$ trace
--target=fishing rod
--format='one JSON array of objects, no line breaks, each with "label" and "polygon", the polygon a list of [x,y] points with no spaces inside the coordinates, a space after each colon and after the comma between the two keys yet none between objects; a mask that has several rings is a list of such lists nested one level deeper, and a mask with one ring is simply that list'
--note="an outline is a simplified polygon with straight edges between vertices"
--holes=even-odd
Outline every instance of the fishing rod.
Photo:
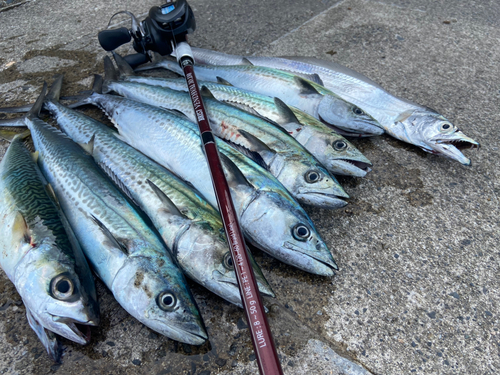
[{"label": "fishing rod", "polygon": [[132,26],[130,30],[124,27],[117,29],[101,31],[98,36],[100,44],[105,50],[111,51],[134,38],[133,48],[139,53],[124,57],[126,61],[134,67],[151,60],[150,51],[155,51],[163,55],[170,55],[174,50],[178,62],[183,71],[196,115],[201,137],[226,235],[229,244],[241,296],[259,369],[261,375],[282,375],[283,373],[257,284],[251,265],[230,192],[220,159],[214,136],[212,132],[194,71],[194,60],[191,49],[187,41],[187,34],[192,33],[196,26],[193,12],[185,0],[169,1],[159,7],[155,6],[150,9],[148,17],[140,23],[131,12],[123,11],[116,14],[124,13],[132,17]]}]

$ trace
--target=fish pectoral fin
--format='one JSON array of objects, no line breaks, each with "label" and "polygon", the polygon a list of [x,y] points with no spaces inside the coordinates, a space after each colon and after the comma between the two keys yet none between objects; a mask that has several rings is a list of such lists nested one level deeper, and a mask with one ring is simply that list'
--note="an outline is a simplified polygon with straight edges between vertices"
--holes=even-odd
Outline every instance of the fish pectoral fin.
[{"label": "fish pectoral fin", "polygon": [[217,81],[217,83],[222,84],[220,85],[233,86],[233,85],[226,80],[220,77],[216,77]]},{"label": "fish pectoral fin", "polygon": [[60,202],[59,201],[51,184],[49,183],[48,182],[45,186],[45,188],[49,196],[54,202],[59,210],[61,210]]},{"label": "fish pectoral fin", "polygon": [[26,243],[31,243],[31,237],[28,225],[22,213],[18,211],[16,214],[12,228],[14,243],[20,242],[22,241]]},{"label": "fish pectoral fin", "polygon": [[291,109],[280,99],[276,97],[275,96],[274,101],[275,105],[278,111],[280,117],[279,122],[281,124],[295,123],[300,124],[299,120],[297,118]]},{"label": "fish pectoral fin", "polygon": [[412,115],[414,111],[415,110],[412,109],[405,111],[398,115],[394,122],[396,123],[398,122],[402,122]]},{"label": "fish pectoral fin", "polygon": [[208,87],[207,87],[203,85],[200,90],[200,94],[205,98],[209,98],[215,100],[217,100],[213,94]]},{"label": "fish pectoral fin", "polygon": [[242,129],[239,129],[238,132],[249,142],[251,146],[251,150],[257,152],[262,155],[265,160],[268,157],[273,157],[276,153],[275,151],[270,148],[263,142],[260,139],[246,131]]},{"label": "fish pectoral fin", "polygon": [[78,143],[78,145],[84,149],[88,154],[93,155],[94,149],[95,138],[95,134],[94,133],[88,143]]},{"label": "fish pectoral fin", "polygon": [[114,247],[122,251],[125,255],[129,256],[129,252],[127,248],[117,240],[105,225],[97,218],[93,215],[89,215],[91,216],[91,220],[98,226],[106,238],[110,241],[111,245],[111,247]]},{"label": "fish pectoral fin", "polygon": [[35,162],[33,163],[38,163],[39,156],[39,152],[38,150],[32,153],[31,154],[32,160]]},{"label": "fish pectoral fin", "polygon": [[146,179],[147,182],[153,191],[161,201],[164,211],[169,214],[183,217],[184,218],[188,219],[179,209],[165,193],[155,184],[151,181],[152,180]]},{"label": "fish pectoral fin", "polygon": [[299,86],[300,90],[300,95],[321,95],[311,83],[307,80],[299,76],[294,76],[294,80],[297,85]]},{"label": "fish pectoral fin", "polygon": [[254,64],[246,58],[244,57],[241,62],[241,65],[248,65],[253,66]]},{"label": "fish pectoral fin", "polygon": [[62,351],[62,348],[55,333],[43,327],[34,316],[30,309],[26,308],[26,313],[28,322],[30,326],[36,334],[42,343],[46,350],[49,356],[56,362],[60,363]]},{"label": "fish pectoral fin", "polygon": [[251,185],[243,174],[234,163],[231,159],[221,152],[220,157],[221,162],[223,165],[226,178],[229,186],[231,187],[235,187],[240,185],[244,185],[251,186]]}]

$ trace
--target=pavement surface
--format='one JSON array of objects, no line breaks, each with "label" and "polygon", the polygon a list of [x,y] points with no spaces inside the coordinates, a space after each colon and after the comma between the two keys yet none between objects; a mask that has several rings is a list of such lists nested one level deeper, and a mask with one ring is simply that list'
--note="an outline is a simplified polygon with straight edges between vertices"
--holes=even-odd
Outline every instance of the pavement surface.
[{"label": "pavement surface", "polygon": [[[347,207],[337,211],[306,208],[341,268],[333,279],[310,275],[284,265],[257,250],[255,254],[278,298],[266,302],[270,308],[269,319],[286,374],[498,374],[500,370],[499,293],[500,285],[499,166],[500,74],[499,69],[500,5],[497,1],[424,0],[340,1],[211,1],[190,0],[197,19],[197,31],[190,39],[192,45],[236,54],[301,55],[333,60],[364,74],[394,94],[436,109],[483,146],[479,151],[464,151],[472,160],[471,168],[427,153],[386,136],[352,141],[375,165],[366,178],[340,178],[351,198]],[[156,334],[125,313],[102,283],[97,282],[103,324],[92,330],[92,342],[85,348],[63,339],[66,348],[62,365],[51,362],[27,321],[21,299],[4,273],[0,277],[0,374],[84,374],[254,374],[257,368],[242,311],[191,283],[211,340],[201,347],[183,345]],[[97,44],[97,32],[106,26],[110,17],[119,10],[129,10],[142,17],[156,1],[132,2],[121,0],[111,2],[46,0],[46,1],[0,1],[0,106],[21,105],[36,98],[44,80],[51,81],[55,73],[65,73],[64,96],[89,87],[93,73],[102,73],[103,52]],[[8,143],[0,141],[0,158],[4,153]]]}]

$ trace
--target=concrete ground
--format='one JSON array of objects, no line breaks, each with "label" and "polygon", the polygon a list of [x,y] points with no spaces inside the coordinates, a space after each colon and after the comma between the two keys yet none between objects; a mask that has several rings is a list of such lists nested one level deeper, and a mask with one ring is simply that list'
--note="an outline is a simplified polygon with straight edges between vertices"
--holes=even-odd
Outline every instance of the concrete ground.
[{"label": "concrete ground", "polygon": [[[367,178],[344,178],[340,180],[351,197],[348,207],[338,211],[307,209],[342,269],[333,279],[313,276],[282,264],[256,250],[256,256],[278,297],[268,302],[270,323],[286,374],[496,374],[500,372],[499,291],[499,157],[500,59],[500,5],[497,1],[419,0],[272,1],[211,1],[191,0],[199,28],[190,40],[193,45],[237,54],[304,55],[332,60],[359,71],[397,95],[436,109],[482,145],[480,151],[464,151],[472,160],[471,168],[424,152],[386,136],[354,141],[375,166]],[[258,372],[242,312],[197,285],[191,284],[210,336],[210,342],[201,347],[192,347],[161,337],[130,317],[119,307],[106,288],[98,282],[103,324],[92,331],[92,343],[84,348],[65,340],[66,351],[61,366],[51,362],[26,321],[24,308],[12,284],[2,275],[0,281],[0,372],[9,374],[82,373],[117,374],[249,374]],[[127,9],[142,17],[155,1],[136,2],[120,0],[112,2],[50,0],[0,3],[0,106],[18,105],[35,99],[44,80],[50,81],[55,73],[66,73],[65,95],[89,87],[91,74],[102,72],[102,55],[96,36],[116,11]],[[0,158],[7,144],[0,142]]]}]

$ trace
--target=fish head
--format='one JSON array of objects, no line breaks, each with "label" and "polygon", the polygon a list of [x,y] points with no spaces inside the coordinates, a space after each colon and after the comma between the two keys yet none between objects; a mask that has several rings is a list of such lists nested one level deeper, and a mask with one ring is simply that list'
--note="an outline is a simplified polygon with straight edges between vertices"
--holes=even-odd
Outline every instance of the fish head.
[{"label": "fish head", "polygon": [[98,326],[99,318],[99,308],[96,301],[86,289],[81,279],[75,270],[73,261],[59,250],[54,252],[54,244],[36,244],[37,251],[30,251],[23,259],[22,263],[16,272],[16,286],[24,302],[35,320],[46,329],[75,342],[84,345],[90,341],[90,326]]},{"label": "fish head", "polygon": [[230,251],[227,242],[217,233],[210,228],[210,226],[202,223],[198,223],[189,227],[176,244],[174,250],[175,257],[182,268],[185,274],[205,287],[228,301],[239,306],[243,305],[242,304]]},{"label": "fish head", "polygon": [[342,198],[347,198],[349,197],[334,177],[330,175],[326,169],[320,163],[305,163],[291,156],[282,163],[278,171],[273,173],[291,194],[300,202],[307,204],[325,208],[340,208],[348,204]]},{"label": "fish head", "polygon": [[[246,229],[246,236],[255,245],[283,262],[294,266],[311,273],[328,276],[333,276],[337,266],[325,243],[317,232],[313,224],[303,209],[293,200],[273,191],[260,191],[240,216],[242,227]],[[251,232],[247,229],[251,227]]]},{"label": "fish head", "polygon": [[[194,300],[187,286],[185,278],[165,251],[165,254],[157,254],[151,256],[135,255],[129,256],[113,280],[112,291],[116,299],[125,310],[148,327],[170,338],[187,344],[200,345],[204,343],[208,336]],[[141,254],[152,254],[142,250]]]},{"label": "fish head", "polygon": [[326,168],[330,172],[337,175],[343,175],[359,177],[364,177],[370,171],[371,163],[356,147],[342,136],[332,131],[332,132],[321,137],[316,137],[311,141],[315,143],[308,142],[308,146],[312,147],[316,150],[318,155],[321,155],[321,159],[317,158]]},{"label": "fish head", "polygon": [[470,159],[463,155],[461,151],[465,149],[474,148],[479,148],[479,143],[467,136],[448,120],[443,116],[432,110],[423,109],[408,112],[401,115],[397,120],[390,134],[404,141],[418,146],[425,151],[430,153],[444,156],[457,161],[465,165],[471,165]]},{"label": "fish head", "polygon": [[323,122],[333,128],[339,128],[351,132],[361,134],[365,136],[372,136],[384,134],[384,130],[381,126],[378,121],[365,112],[360,108],[333,95],[324,95],[321,100],[317,108],[317,117]]}]

